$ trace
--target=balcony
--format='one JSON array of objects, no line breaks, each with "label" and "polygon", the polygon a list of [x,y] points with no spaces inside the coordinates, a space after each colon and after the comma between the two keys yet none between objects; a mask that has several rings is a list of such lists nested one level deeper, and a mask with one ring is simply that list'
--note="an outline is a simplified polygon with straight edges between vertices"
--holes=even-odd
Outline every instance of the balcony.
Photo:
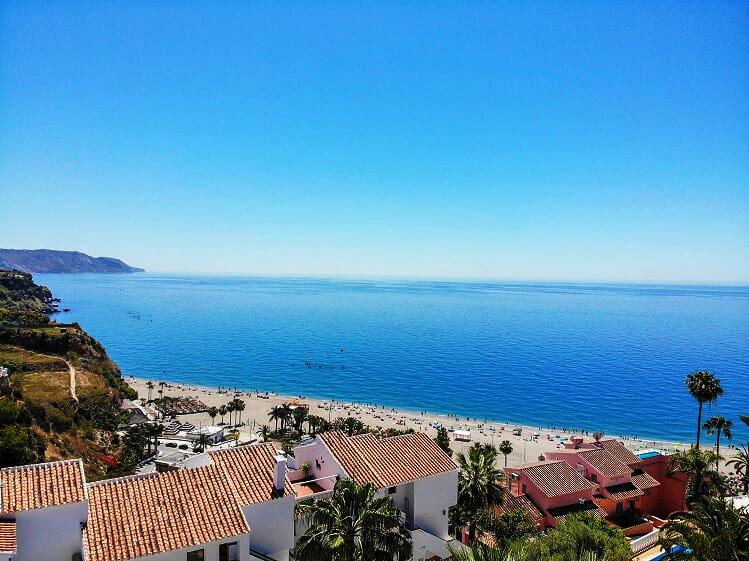
[{"label": "balcony", "polygon": [[317,499],[327,498],[332,495],[337,476],[330,476],[314,479],[293,478],[290,473],[290,480],[297,500],[305,500],[310,498]]}]

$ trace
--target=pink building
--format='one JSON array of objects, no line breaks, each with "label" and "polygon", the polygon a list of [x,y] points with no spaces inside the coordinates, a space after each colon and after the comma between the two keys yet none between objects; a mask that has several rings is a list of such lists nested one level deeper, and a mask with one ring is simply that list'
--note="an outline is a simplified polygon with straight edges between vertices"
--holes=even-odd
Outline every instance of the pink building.
[{"label": "pink building", "polygon": [[[626,535],[646,534],[663,521],[659,517],[664,517],[683,506],[682,500],[684,489],[682,478],[666,474],[667,457],[661,455],[644,460],[627,449],[621,442],[611,439],[594,442],[585,442],[577,436],[561,450],[546,453],[544,461],[505,468],[509,491],[513,496],[526,498],[543,516],[542,526],[557,526],[568,514],[587,512],[621,528]],[[661,494],[661,486],[668,488]]]}]

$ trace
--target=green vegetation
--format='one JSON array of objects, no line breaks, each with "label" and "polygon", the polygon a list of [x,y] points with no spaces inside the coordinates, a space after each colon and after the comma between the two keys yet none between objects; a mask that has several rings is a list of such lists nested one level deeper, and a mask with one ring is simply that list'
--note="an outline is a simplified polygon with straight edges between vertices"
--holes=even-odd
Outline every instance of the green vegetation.
[{"label": "green vegetation", "polygon": [[474,443],[469,449],[467,456],[460,452],[457,456],[457,461],[460,468],[458,483],[458,501],[456,506],[452,508],[450,513],[453,525],[457,528],[467,527],[469,543],[475,543],[481,520],[486,520],[488,511],[492,505],[502,504],[502,490],[500,484],[504,477],[504,472],[496,467],[497,455],[496,449],[489,445]]},{"label": "green vegetation", "polygon": [[665,551],[670,551],[676,544],[688,548],[690,552],[674,552],[667,558],[679,561],[749,561],[749,511],[745,508],[741,510],[733,508],[720,498],[707,498],[693,504],[690,511],[674,514],[664,528],[663,536],[660,542]]},{"label": "green vegetation", "polygon": [[310,524],[309,528],[300,538],[294,551],[294,558],[300,561],[380,561],[384,560],[403,561],[411,558],[411,540],[390,497],[378,497],[376,488],[372,484],[360,485],[348,479],[337,481],[332,497],[328,499],[303,501],[296,506],[296,514]]},{"label": "green vegetation", "polygon": [[450,439],[448,431],[443,427],[437,428],[437,434],[435,440],[436,444],[449,456],[452,457],[453,452],[450,446]]},{"label": "green vegetation", "polygon": [[[77,324],[64,324],[51,321],[46,315],[54,310],[52,295],[46,287],[36,285],[30,275],[13,271],[0,271],[0,365],[9,369],[9,386],[0,387],[0,465],[6,466],[68,458],[82,457],[89,476],[93,479],[105,476],[118,464],[120,455],[127,455],[114,431],[124,418],[119,408],[123,398],[136,398],[137,394],[125,383],[117,366],[110,360],[101,344],[90,336]],[[77,400],[71,395],[68,362],[75,367]]]},{"label": "green vegetation", "polygon": [[453,561],[630,561],[632,553],[627,541],[620,530],[609,525],[604,521],[586,514],[572,515],[561,523],[557,529],[549,529],[545,534],[524,534],[494,546],[488,546],[477,544],[465,551],[454,551],[452,557]]}]

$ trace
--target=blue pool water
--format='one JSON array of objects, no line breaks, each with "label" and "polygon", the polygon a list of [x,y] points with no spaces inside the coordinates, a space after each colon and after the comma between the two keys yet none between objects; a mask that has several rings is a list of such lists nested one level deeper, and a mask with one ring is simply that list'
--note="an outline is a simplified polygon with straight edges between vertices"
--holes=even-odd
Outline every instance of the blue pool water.
[{"label": "blue pool water", "polygon": [[660,455],[660,453],[656,451],[649,451],[645,452],[641,452],[636,454],[642,459],[645,459],[653,457]]},{"label": "blue pool water", "polygon": [[[101,341],[125,373],[148,378],[276,391],[288,394],[382,403],[395,406],[542,425],[581,427],[613,433],[683,440],[692,439],[697,409],[682,384],[685,374],[696,369],[711,369],[722,379],[726,395],[704,415],[718,413],[735,419],[740,412],[749,415],[749,287],[365,281],[150,274],[124,275],[36,275],[37,281],[49,286],[73,312],[59,315],[60,321],[77,321]],[[739,421],[733,425],[737,439],[749,440],[749,432]]]}]

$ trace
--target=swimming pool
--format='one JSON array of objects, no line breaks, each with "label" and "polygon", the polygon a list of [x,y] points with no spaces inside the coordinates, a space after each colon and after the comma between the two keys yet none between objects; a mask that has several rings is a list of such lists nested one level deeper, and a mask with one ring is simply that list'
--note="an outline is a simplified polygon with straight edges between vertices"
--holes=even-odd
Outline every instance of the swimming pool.
[{"label": "swimming pool", "polygon": [[643,450],[645,451],[637,452],[636,454],[639,458],[644,459],[645,459],[657,456],[661,454],[661,452],[657,450]]}]

